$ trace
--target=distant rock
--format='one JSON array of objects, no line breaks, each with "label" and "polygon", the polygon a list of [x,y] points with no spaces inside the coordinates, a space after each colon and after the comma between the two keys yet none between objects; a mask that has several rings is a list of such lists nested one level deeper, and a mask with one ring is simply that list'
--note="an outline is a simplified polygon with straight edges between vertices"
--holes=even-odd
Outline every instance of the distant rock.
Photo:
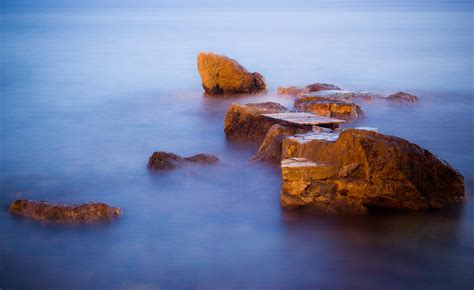
[{"label": "distant rock", "polygon": [[245,68],[236,61],[225,56],[212,53],[198,53],[197,62],[198,71],[201,77],[203,87],[206,93],[212,95],[220,95],[243,94],[265,92],[267,88],[264,77],[260,74],[256,72],[252,73],[248,72]]},{"label": "distant rock", "polygon": [[152,170],[172,170],[177,168],[182,167],[185,162],[184,158],[173,153],[165,152],[159,151],[161,152],[154,152],[150,157],[148,163],[148,168]]},{"label": "distant rock", "polygon": [[363,112],[359,105],[352,103],[343,101],[325,100],[315,100],[311,98],[299,98],[295,100],[294,105],[295,109],[299,111],[310,112],[314,114],[326,117],[335,118],[346,120],[353,120],[358,118],[362,116]]},{"label": "distant rock", "polygon": [[219,163],[219,158],[213,155],[207,154],[199,154],[189,157],[182,157],[173,153],[160,151],[158,152],[154,152],[150,157],[148,163],[148,169],[156,171],[169,170],[173,170],[184,166],[188,163],[200,164],[205,165],[211,165]]},{"label": "distant rock", "polygon": [[342,132],[335,141],[328,134],[318,139],[316,135],[307,140],[296,137],[290,137],[283,140],[281,165],[283,182],[281,196],[281,202],[284,207],[291,207],[309,206],[328,213],[364,213],[371,208],[380,208],[414,210],[441,208],[460,202],[465,198],[464,181],[460,173],[444,161],[417,145],[397,137],[385,135],[372,131],[349,129]]},{"label": "distant rock", "polygon": [[294,86],[286,87],[279,87],[277,93],[278,91],[278,94],[295,96],[309,93],[321,91],[326,90],[341,90],[338,86],[331,84],[319,83],[315,83],[304,87],[298,87]]},{"label": "distant rock", "polygon": [[414,95],[404,92],[399,92],[388,96],[387,99],[391,101],[404,102],[416,102],[418,101],[418,97]]},{"label": "distant rock", "polygon": [[285,126],[278,124],[274,124],[268,131],[262,143],[259,148],[257,154],[251,157],[251,161],[260,161],[272,163],[279,163],[281,160],[282,148],[282,144],[285,138],[291,135],[295,134],[299,131],[298,129]]},{"label": "distant rock", "polygon": [[257,103],[241,105],[235,103],[230,106],[226,113],[225,119],[224,130],[227,138],[232,140],[251,141],[257,141],[261,142],[272,125],[273,125],[277,122],[261,115],[263,114],[272,113],[279,113],[286,112],[287,108],[277,103],[271,102],[267,102],[263,103]]},{"label": "distant rock", "polygon": [[217,156],[209,154],[198,154],[193,156],[184,158],[186,161],[198,164],[209,165],[217,164],[219,162],[219,158]]},{"label": "distant rock", "polygon": [[304,90],[304,87],[301,87],[291,86],[289,87],[278,87],[277,92],[278,94],[283,95],[287,95],[296,96],[302,94]]},{"label": "distant rock", "polygon": [[341,88],[337,86],[332,84],[320,83],[315,83],[313,84],[307,85],[305,88],[305,92],[311,93],[312,92],[316,92],[326,90],[341,90]]},{"label": "distant rock", "polygon": [[308,93],[300,95],[300,98],[309,100],[318,101],[316,100],[323,101],[339,101],[352,102],[357,101],[370,102],[378,100],[382,100],[385,99],[383,95],[375,93],[354,91],[342,90],[326,90],[324,91],[320,91],[312,93]]},{"label": "distant rock", "polygon": [[32,201],[25,199],[20,199],[11,203],[9,210],[11,214],[22,216],[35,220],[42,221],[47,221],[65,223],[89,223],[116,218],[122,215],[122,209],[115,207],[111,207],[103,203],[86,203],[78,205],[70,205],[52,204],[42,201]]}]

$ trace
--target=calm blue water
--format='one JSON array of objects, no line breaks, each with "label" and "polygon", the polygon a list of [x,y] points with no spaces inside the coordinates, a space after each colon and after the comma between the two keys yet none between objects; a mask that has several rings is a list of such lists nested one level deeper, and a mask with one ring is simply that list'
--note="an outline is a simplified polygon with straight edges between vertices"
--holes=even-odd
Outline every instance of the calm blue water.
[{"label": "calm blue water", "polygon": [[[358,5],[270,6],[190,5],[159,7],[55,7],[2,6],[0,29],[1,78],[0,289],[382,289],[471,289],[474,285],[474,203],[471,198],[462,207],[431,213],[380,214],[357,218],[320,217],[280,209],[279,200],[280,178],[278,169],[246,161],[257,150],[254,145],[225,142],[222,120],[229,103],[273,100],[291,106],[292,98],[277,96],[274,92],[279,85],[303,85],[314,82],[336,83],[344,88],[388,93],[402,90],[417,94],[422,99],[418,105],[400,107],[365,103],[366,118],[353,125],[378,127],[381,132],[401,136],[427,148],[459,169],[465,178],[468,194],[474,192],[473,45],[472,5],[451,5],[446,1],[439,5]],[[263,73],[271,89],[266,96],[224,99],[203,97],[195,62],[198,51],[215,51],[235,58],[251,70]],[[110,224],[79,226],[48,225],[10,216],[7,210],[9,203],[19,197],[72,204],[91,200],[102,201],[123,208],[124,217]],[[218,167],[188,168],[165,174],[150,174],[146,168],[148,156],[159,149],[185,155],[204,152],[218,155],[222,161]]]}]

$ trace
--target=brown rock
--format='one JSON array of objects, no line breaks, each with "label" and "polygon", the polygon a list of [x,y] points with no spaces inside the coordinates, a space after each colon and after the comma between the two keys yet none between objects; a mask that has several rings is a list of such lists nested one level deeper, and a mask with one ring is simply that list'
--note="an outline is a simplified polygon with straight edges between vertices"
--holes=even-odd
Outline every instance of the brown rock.
[{"label": "brown rock", "polygon": [[198,154],[193,156],[184,158],[186,161],[199,164],[212,165],[216,164],[219,162],[219,158],[213,155],[209,154]]},{"label": "brown rock", "polygon": [[172,170],[177,168],[182,167],[185,162],[184,158],[173,153],[165,152],[161,151],[159,152],[154,152],[150,157],[148,163],[148,168],[152,170]]},{"label": "brown rock", "polygon": [[66,222],[72,222],[89,223],[103,220],[107,220],[119,217],[122,213],[121,209],[116,207],[111,207],[103,203],[88,203],[77,205],[68,205],[52,204],[41,201],[32,201],[25,199],[22,199],[12,202],[9,209],[10,213],[41,221]]},{"label": "brown rock", "polygon": [[305,93],[309,93],[321,91],[326,90],[341,90],[341,88],[337,86],[332,84],[320,83],[313,83],[315,84],[311,84],[305,87]]},{"label": "brown rock", "polygon": [[272,125],[275,124],[275,121],[260,115],[267,113],[279,113],[287,111],[287,108],[277,103],[269,102],[264,103],[248,104],[245,105],[232,104],[227,111],[225,118],[224,130],[227,138],[232,140],[253,141],[257,141],[261,142]]},{"label": "brown rock", "polygon": [[286,87],[279,87],[278,90],[278,94],[287,95],[291,95],[295,96],[299,95],[304,94],[321,91],[326,90],[341,90],[338,86],[331,84],[319,83],[315,83],[304,87],[298,87],[294,86]]},{"label": "brown rock", "polygon": [[212,53],[199,53],[197,59],[197,67],[202,80],[202,85],[206,93],[212,95],[221,95],[238,94],[263,92],[267,89],[265,81],[263,76],[256,72],[250,73],[236,61],[224,56]]},{"label": "brown rock", "polygon": [[148,169],[156,171],[167,170],[171,170],[179,168],[184,166],[188,163],[192,163],[206,165],[210,165],[218,163],[219,161],[218,157],[208,154],[199,154],[189,157],[182,157],[173,153],[170,153],[161,151],[159,152],[154,152],[150,157],[148,163]]},{"label": "brown rock", "polygon": [[281,161],[282,145],[283,141],[285,138],[298,132],[298,129],[294,128],[287,127],[279,124],[274,124],[268,131],[256,155],[252,156],[251,159],[253,161],[261,161],[274,163],[278,163]]},{"label": "brown rock", "polygon": [[341,101],[319,100],[314,100],[314,98],[299,98],[295,100],[294,106],[297,110],[306,112],[310,112],[317,115],[334,118],[348,120],[353,120],[358,118],[363,115],[362,110],[358,104]]},{"label": "brown rock", "polygon": [[336,141],[319,140],[301,141],[297,138],[286,138],[283,143],[283,157],[282,166],[283,182],[281,196],[282,205],[286,207],[311,206],[324,212],[337,213],[363,213],[372,208],[385,208],[415,210],[434,208],[442,208],[461,201],[465,198],[464,183],[463,178],[458,171],[425,149],[398,137],[384,135],[376,132],[361,130],[349,129],[342,132]]},{"label": "brown rock", "polygon": [[388,96],[387,99],[391,101],[404,102],[416,102],[418,101],[418,97],[414,95],[404,92],[399,92],[395,94],[393,94]]}]

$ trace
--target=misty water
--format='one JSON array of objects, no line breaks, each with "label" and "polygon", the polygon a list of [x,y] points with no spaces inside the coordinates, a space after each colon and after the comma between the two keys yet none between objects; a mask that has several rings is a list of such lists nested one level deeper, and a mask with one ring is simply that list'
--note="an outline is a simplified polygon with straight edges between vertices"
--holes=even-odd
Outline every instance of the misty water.
[{"label": "misty water", "polygon": [[[472,7],[366,6],[279,6],[205,7],[186,5],[179,7],[126,8],[34,9],[2,7],[0,31],[1,75],[0,289],[412,289],[471,289],[474,285],[474,203],[470,197],[462,206],[439,211],[416,213],[374,213],[364,217],[324,217],[298,211],[285,211],[279,206],[280,169],[247,161],[259,145],[225,141],[223,122],[226,109],[232,102],[243,103],[273,100],[291,107],[294,99],[274,93],[279,85],[304,85],[315,82],[333,83],[347,89],[384,93],[405,91],[419,95],[420,103],[404,106],[373,103],[364,104],[365,119],[345,126],[374,126],[382,133],[403,137],[424,147],[456,167],[464,175],[468,196],[472,196],[474,186],[473,121],[473,44]],[[195,59],[199,51],[212,51],[230,56],[251,70],[263,73],[269,85],[269,94],[260,96],[217,98],[203,96]],[[96,200],[123,208],[124,216],[110,223],[91,225],[53,225],[11,216],[7,210],[11,201],[22,198],[72,204]],[[162,174],[148,172],[146,165],[151,152],[162,150],[186,156],[198,153],[218,154],[222,163],[209,167],[189,167]]]}]

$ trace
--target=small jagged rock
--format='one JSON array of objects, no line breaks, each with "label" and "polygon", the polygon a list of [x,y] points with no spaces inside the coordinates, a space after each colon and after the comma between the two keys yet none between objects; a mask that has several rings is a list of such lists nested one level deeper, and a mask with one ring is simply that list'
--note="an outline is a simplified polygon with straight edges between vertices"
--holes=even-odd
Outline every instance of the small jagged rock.
[{"label": "small jagged rock", "polygon": [[399,92],[388,96],[387,99],[391,101],[402,102],[416,102],[418,101],[418,97],[414,95],[404,92]]},{"label": "small jagged rock", "polygon": [[241,94],[265,92],[267,88],[264,77],[257,72],[252,73],[248,72],[245,68],[236,61],[225,56],[207,52],[209,53],[198,53],[197,62],[198,71],[201,77],[203,88],[207,94],[214,95],[222,95]]},{"label": "small jagged rock", "polygon": [[279,93],[277,94],[286,95],[290,95],[295,96],[310,93],[326,90],[340,90],[342,89],[337,86],[332,84],[319,83],[315,83],[302,87],[293,86],[287,87],[279,87],[277,91]]},{"label": "small jagged rock", "polygon": [[189,163],[199,164],[204,165],[211,165],[219,163],[219,158],[213,155],[209,154],[198,154],[193,156],[187,157],[182,157],[173,153],[160,151],[158,152],[154,152],[150,157],[148,163],[148,168],[155,171],[172,170],[182,167]]},{"label": "small jagged rock", "polygon": [[35,220],[42,221],[47,221],[65,223],[89,223],[116,218],[122,215],[122,209],[115,207],[111,207],[103,203],[86,203],[78,205],[69,205],[53,204],[42,201],[33,201],[25,199],[20,199],[11,203],[9,210],[11,214],[22,216]]},{"label": "small jagged rock", "polygon": [[295,100],[294,105],[295,109],[306,112],[310,112],[314,114],[326,117],[341,119],[346,120],[353,120],[358,118],[363,115],[362,110],[358,104],[343,101],[323,100],[314,100],[314,98],[299,98]]},{"label": "small jagged rock", "polygon": [[349,129],[343,131],[335,142],[326,136],[318,139],[316,135],[307,140],[297,137],[288,137],[283,141],[282,152],[282,172],[283,182],[281,196],[281,202],[284,207],[310,206],[327,213],[365,213],[371,208],[414,210],[433,209],[443,208],[460,202],[465,199],[464,179],[460,173],[446,162],[439,159],[427,150],[400,138],[381,134],[373,131]]},{"label": "small jagged rock", "polygon": [[266,134],[270,128],[276,121],[262,116],[262,114],[271,113],[279,113],[286,112],[287,108],[277,103],[271,102],[266,102],[264,103],[258,103],[242,105],[234,103],[230,106],[226,113],[225,118],[224,131],[226,135],[226,138],[233,140],[250,141],[255,141],[262,142]]}]

